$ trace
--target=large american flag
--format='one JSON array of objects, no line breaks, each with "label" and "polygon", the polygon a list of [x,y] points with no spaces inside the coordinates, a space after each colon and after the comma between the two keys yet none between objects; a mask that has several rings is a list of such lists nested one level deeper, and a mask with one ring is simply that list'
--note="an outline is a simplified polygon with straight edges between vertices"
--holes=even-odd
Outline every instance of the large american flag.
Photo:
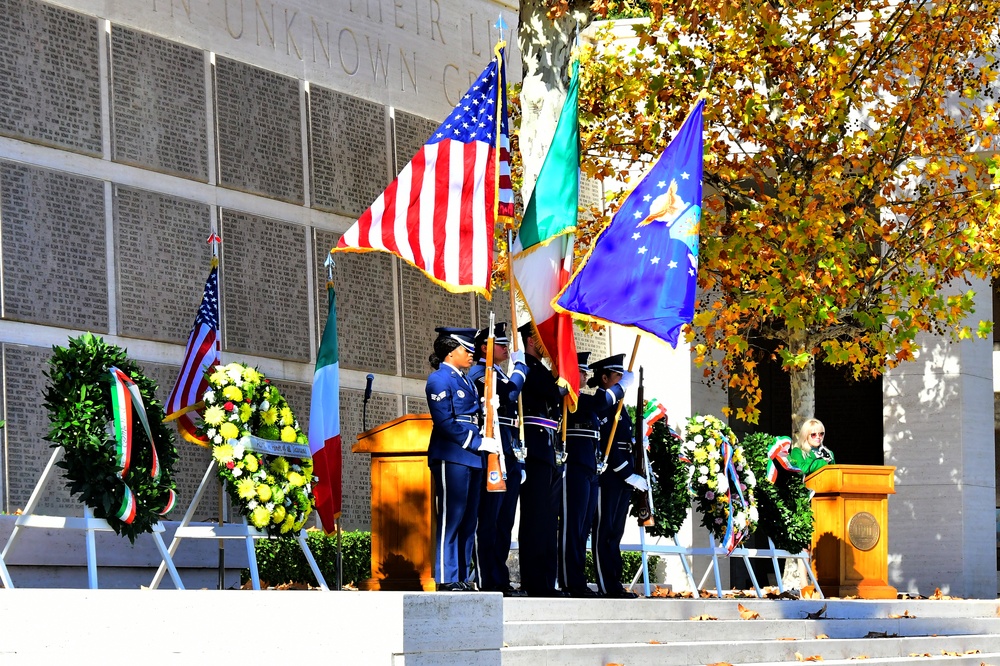
[{"label": "large american flag", "polygon": [[204,437],[199,437],[196,431],[195,410],[199,409],[202,396],[208,385],[204,377],[204,371],[217,363],[220,357],[219,334],[218,268],[214,259],[213,266],[205,285],[203,297],[190,334],[180,373],[167,402],[165,421],[176,420],[181,436],[193,443],[205,445],[207,441]]},{"label": "large american flag", "polygon": [[511,185],[505,73],[501,48],[498,57],[488,65],[448,117],[383,193],[342,237],[333,251],[388,251],[417,267],[437,283],[453,292],[476,291],[488,298],[493,254],[493,231],[497,220],[513,221],[514,199]]}]

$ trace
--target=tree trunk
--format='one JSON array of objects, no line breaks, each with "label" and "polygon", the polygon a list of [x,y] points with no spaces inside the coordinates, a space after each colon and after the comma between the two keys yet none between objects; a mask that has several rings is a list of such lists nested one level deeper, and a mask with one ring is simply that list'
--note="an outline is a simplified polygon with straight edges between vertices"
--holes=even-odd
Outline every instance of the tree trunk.
[{"label": "tree trunk", "polygon": [[521,54],[523,66],[519,144],[524,173],[522,196],[527,202],[552,139],[567,91],[570,57],[578,26],[581,31],[590,23],[589,1],[570,1],[570,11],[554,21],[546,16],[548,8],[545,0],[523,0],[520,5],[518,44]]},{"label": "tree trunk", "polygon": [[796,435],[804,422],[815,415],[815,378],[816,374],[815,359],[811,352],[811,347],[808,343],[805,332],[793,332],[788,341],[789,351],[795,354],[808,353],[808,360],[804,367],[791,370],[790,375],[792,419],[792,436]]}]

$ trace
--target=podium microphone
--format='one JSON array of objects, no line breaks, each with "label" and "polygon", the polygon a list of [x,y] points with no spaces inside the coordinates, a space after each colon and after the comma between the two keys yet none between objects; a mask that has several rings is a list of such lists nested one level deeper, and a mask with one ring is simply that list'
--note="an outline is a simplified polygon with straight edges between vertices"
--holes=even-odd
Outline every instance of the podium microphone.
[{"label": "podium microphone", "polygon": [[371,398],[374,375],[370,373],[366,377],[366,386],[363,401],[363,431],[367,431],[367,404],[370,398]]}]

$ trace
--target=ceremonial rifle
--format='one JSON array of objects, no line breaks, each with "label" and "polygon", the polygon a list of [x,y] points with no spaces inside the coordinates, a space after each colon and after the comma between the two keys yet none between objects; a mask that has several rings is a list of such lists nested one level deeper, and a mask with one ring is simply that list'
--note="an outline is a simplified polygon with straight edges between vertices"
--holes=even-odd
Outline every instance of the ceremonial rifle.
[{"label": "ceremonial rifle", "polygon": [[[495,315],[491,311],[489,322],[484,381],[484,436],[491,438],[495,437],[500,438],[498,415],[494,402],[496,394],[494,365],[494,327]],[[487,458],[486,483],[486,492],[504,492],[506,488],[506,467],[501,443],[501,450],[499,454],[489,453]]]},{"label": "ceremonial rifle", "polygon": [[635,426],[635,437],[632,447],[633,457],[638,463],[641,459],[640,470],[647,483],[648,487],[646,491],[632,490],[632,513],[637,519],[640,526],[653,526],[654,522],[652,514],[652,475],[649,468],[649,462],[645,444],[644,399],[643,367],[640,365],[637,392],[637,400]]}]

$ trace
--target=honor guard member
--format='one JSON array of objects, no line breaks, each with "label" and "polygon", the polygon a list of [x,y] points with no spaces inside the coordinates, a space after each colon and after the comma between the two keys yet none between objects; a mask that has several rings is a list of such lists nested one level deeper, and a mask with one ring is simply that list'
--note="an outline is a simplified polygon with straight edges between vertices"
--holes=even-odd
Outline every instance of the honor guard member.
[{"label": "honor guard member", "polygon": [[436,328],[438,335],[434,343],[434,353],[428,358],[434,370],[427,379],[426,396],[432,420],[432,429],[428,450],[428,462],[431,474],[433,510],[435,521],[432,547],[434,577],[439,591],[460,591],[476,589],[469,581],[475,538],[480,490],[482,486],[483,452],[499,452],[500,446],[496,439],[483,438],[480,433],[482,418],[479,397],[474,385],[466,374],[473,362],[475,329],[453,328]]},{"label": "honor guard member", "polygon": [[[600,435],[600,419],[611,415],[619,399],[618,393],[599,387],[594,394],[580,393],[576,411],[568,415],[566,447],[567,456],[563,489],[560,534],[560,586],[574,597],[596,597],[596,593],[588,586],[585,569],[587,540],[597,508],[598,492],[598,464],[603,456]],[[586,385],[589,368],[587,364],[590,352],[577,352],[581,386]]]},{"label": "honor guard member", "polygon": [[[598,507],[593,526],[592,548],[599,592],[604,596],[615,598],[635,598],[635,594],[625,590],[621,584],[622,566],[620,544],[626,524],[633,487],[642,490],[648,489],[645,479],[637,474],[631,450],[634,435],[632,421],[627,411],[622,409],[618,417],[614,438],[607,460],[607,467],[600,470]],[[624,368],[624,354],[617,354],[592,364],[594,376],[588,383],[602,388],[616,397],[616,403],[624,398],[624,394],[633,381],[633,375]],[[601,456],[608,441],[614,421],[614,411],[601,419]]]},{"label": "honor guard member", "polygon": [[561,436],[559,432],[564,392],[559,387],[550,369],[541,362],[542,353],[536,342],[530,321],[518,329],[524,342],[528,374],[522,393],[522,404],[526,455],[525,464],[526,477],[520,490],[519,558],[522,590],[530,596],[547,597],[568,596],[567,592],[556,589],[558,566],[558,518],[561,502],[562,466],[556,460],[557,439]]},{"label": "honor guard member", "polygon": [[[478,588],[483,591],[500,591],[506,596],[522,596],[521,592],[511,587],[507,563],[524,465],[517,456],[521,449],[517,418],[517,400],[524,384],[528,371],[523,351],[510,352],[506,322],[500,322],[494,326],[494,379],[499,425],[499,432],[506,469],[506,490],[502,492],[485,492],[485,475],[480,497],[476,538],[476,576]],[[486,395],[485,378],[489,329],[481,329],[475,339],[475,361],[467,376],[474,381],[481,400]],[[509,359],[513,366],[509,377],[499,366]]]}]

